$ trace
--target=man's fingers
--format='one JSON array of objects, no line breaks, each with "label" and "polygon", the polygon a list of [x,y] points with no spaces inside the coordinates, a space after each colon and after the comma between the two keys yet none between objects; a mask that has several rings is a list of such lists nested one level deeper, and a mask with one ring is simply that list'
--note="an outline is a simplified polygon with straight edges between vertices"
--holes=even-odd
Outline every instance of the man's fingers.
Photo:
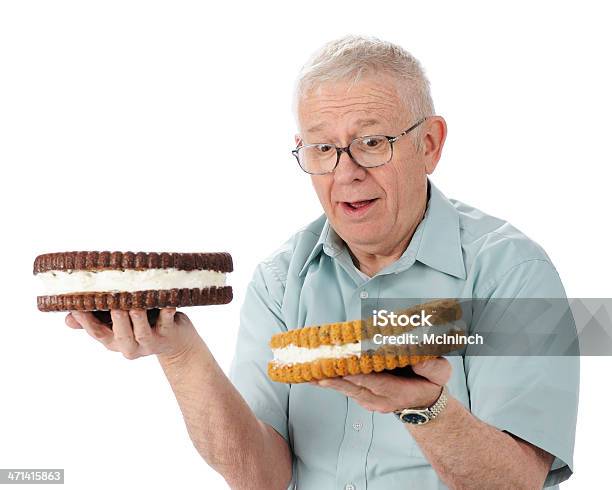
[{"label": "man's fingers", "polygon": [[370,392],[367,388],[360,386],[354,384],[341,378],[331,378],[318,381],[319,386],[333,388],[358,402],[368,410],[373,410],[384,411],[382,406],[384,400]]},{"label": "man's fingers", "polygon": [[71,311],[70,316],[80,325],[84,328],[89,327],[95,328],[96,327],[106,326],[95,317],[91,311]]},{"label": "man's fingers", "polygon": [[402,389],[402,383],[403,379],[388,373],[373,373],[371,374],[361,374],[344,376],[344,379],[349,381],[352,383],[365,388],[377,395],[387,397],[396,393],[397,391]]},{"label": "man's fingers", "polygon": [[66,325],[74,329],[80,329],[84,328],[81,325],[74,317],[70,312],[66,317],[65,320]]},{"label": "man's fingers", "polygon": [[113,333],[110,328],[95,318],[91,312],[77,311],[73,311],[71,314],[75,321],[85,329],[88,334],[106,346],[109,347],[113,340]]},{"label": "man's fingers", "polygon": [[[381,373],[359,374],[346,376],[343,378],[355,384],[364,387],[378,397],[386,399],[390,401],[397,400],[400,398],[410,398],[416,390],[420,388],[420,384],[416,380],[412,380],[394,375],[389,373],[379,372]],[[421,380],[425,383],[428,382]]]},{"label": "man's fingers", "polygon": [[417,374],[440,386],[445,385],[450,379],[452,372],[452,367],[447,359],[443,357],[432,359],[416,364],[412,366],[413,371]]},{"label": "man's fingers", "polygon": [[359,386],[341,378],[330,378],[328,379],[323,379],[319,381],[319,386],[323,386],[325,388],[332,388],[336,390],[340,391],[346,395],[346,396],[355,397],[362,395],[367,389],[362,386]]},{"label": "man's fingers", "polygon": [[136,353],[138,349],[138,345],[134,337],[134,334],[128,311],[115,309],[110,311],[113,325],[114,339],[116,345],[126,358],[131,359],[135,358]]},{"label": "man's fingers", "polygon": [[168,308],[160,308],[160,314],[156,323],[156,328],[158,332],[162,333],[165,329],[170,328],[174,325],[174,319],[176,312],[176,308],[172,307]]},{"label": "man's fingers", "polygon": [[128,312],[133,326],[133,332],[135,341],[140,345],[144,347],[148,347],[154,342],[154,334],[149,323],[146,310],[142,309],[133,309]]}]

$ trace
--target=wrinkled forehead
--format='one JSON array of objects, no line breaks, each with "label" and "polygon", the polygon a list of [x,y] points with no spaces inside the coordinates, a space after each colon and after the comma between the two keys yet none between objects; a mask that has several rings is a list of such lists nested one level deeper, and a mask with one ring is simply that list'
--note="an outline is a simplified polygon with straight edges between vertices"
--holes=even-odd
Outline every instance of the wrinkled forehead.
[{"label": "wrinkled forehead", "polygon": [[400,96],[397,82],[389,76],[371,76],[355,82],[351,81],[323,82],[304,91],[298,103],[298,119],[302,136],[310,138],[332,136],[339,131],[355,133],[364,132],[388,133],[406,123],[409,116],[404,102]]}]

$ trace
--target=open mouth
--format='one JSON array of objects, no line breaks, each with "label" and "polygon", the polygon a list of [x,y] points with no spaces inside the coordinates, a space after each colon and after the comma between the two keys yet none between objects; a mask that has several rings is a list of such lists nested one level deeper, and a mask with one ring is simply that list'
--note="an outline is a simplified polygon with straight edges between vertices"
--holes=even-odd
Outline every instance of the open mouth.
[{"label": "open mouth", "polygon": [[348,202],[340,202],[341,206],[344,212],[352,216],[360,216],[366,213],[374,204],[377,199],[370,199],[368,200],[363,200]]}]

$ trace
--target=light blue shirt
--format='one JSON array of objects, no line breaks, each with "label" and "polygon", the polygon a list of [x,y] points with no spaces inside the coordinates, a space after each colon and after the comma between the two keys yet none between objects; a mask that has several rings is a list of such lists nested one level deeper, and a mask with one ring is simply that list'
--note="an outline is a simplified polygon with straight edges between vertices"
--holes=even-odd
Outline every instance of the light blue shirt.
[{"label": "light blue shirt", "polygon": [[[370,279],[355,268],[345,244],[330,226],[324,215],[291,237],[281,248],[257,266],[241,311],[239,335],[229,376],[258,418],[268,424],[286,439],[293,453],[293,485],[300,490],[347,489],[351,490],[440,489],[445,487],[414,440],[394,415],[368,411],[341,393],[305,383],[291,385],[273,382],[267,377],[267,363],[273,358],[268,343],[273,334],[297,328],[361,318],[361,300],[365,298],[565,298],[565,292],[558,274],[544,250],[510,224],[459,201],[446,198],[431,181],[427,210],[402,256]],[[532,443],[556,456],[545,485],[555,485],[571,476],[578,397],[579,357],[449,356],[453,369],[448,391],[482,421]],[[501,326],[512,332],[512,323]]]}]

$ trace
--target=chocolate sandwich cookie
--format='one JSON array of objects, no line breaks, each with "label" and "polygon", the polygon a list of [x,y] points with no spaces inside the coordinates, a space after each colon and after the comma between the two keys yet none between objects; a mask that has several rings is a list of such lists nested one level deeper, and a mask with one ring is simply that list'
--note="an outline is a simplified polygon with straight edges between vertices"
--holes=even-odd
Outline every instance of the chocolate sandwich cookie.
[{"label": "chocolate sandwich cookie", "polygon": [[166,307],[179,307],[230,303],[232,299],[232,287],[225,284],[226,274],[234,270],[230,253],[180,253],[87,251],[40,254],[34,261],[33,273],[40,281],[43,291],[37,298],[38,309],[42,311],[67,311],[74,310],[93,311],[141,309],[149,310]]},{"label": "chocolate sandwich cookie", "polygon": [[428,320],[432,324],[435,337],[443,333],[446,343],[427,345],[422,335],[419,342],[402,345],[377,343],[378,339],[394,337],[401,338],[402,334],[413,332],[422,327],[411,326],[395,326],[381,327],[374,325],[371,319],[367,321],[357,320],[296,329],[274,335],[269,343],[273,353],[274,359],[268,363],[268,376],[274,381],[288,383],[298,383],[327,378],[357,374],[366,374],[410,366],[422,361],[435,358],[463,347],[464,332],[454,323],[461,319],[462,312],[459,303],[454,300],[439,300],[415,306],[397,313],[409,316],[424,312],[429,315]]}]

